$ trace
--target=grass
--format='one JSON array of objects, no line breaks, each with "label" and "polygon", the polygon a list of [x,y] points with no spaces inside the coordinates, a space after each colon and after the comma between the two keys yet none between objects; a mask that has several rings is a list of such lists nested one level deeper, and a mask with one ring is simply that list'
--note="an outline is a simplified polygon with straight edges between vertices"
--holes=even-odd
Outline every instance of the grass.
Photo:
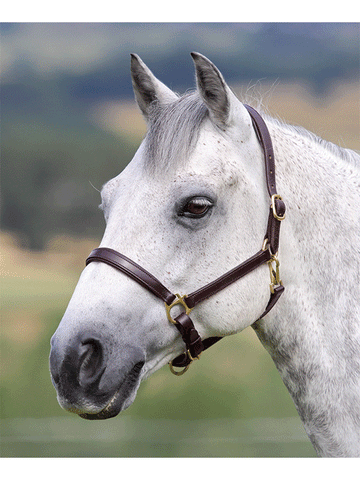
[{"label": "grass", "polygon": [[312,448],[297,418],[277,419],[260,418],[248,420],[219,419],[213,420],[174,420],[164,419],[155,421],[136,418],[128,415],[120,417],[116,422],[105,422],[106,425],[95,422],[85,422],[78,418],[14,419],[2,422],[2,445],[3,453],[9,456],[15,456],[20,444],[23,457],[37,456],[104,457],[252,457],[263,456],[286,457],[292,456],[303,457],[313,456]]}]

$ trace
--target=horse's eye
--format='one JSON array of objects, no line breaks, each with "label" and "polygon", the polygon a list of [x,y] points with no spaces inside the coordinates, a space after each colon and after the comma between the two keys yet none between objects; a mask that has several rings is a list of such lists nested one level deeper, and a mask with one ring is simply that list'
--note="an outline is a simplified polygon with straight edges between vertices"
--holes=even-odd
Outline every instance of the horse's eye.
[{"label": "horse's eye", "polygon": [[186,203],[182,210],[181,215],[192,218],[199,218],[205,216],[213,205],[209,199],[201,197],[192,198],[192,199]]}]

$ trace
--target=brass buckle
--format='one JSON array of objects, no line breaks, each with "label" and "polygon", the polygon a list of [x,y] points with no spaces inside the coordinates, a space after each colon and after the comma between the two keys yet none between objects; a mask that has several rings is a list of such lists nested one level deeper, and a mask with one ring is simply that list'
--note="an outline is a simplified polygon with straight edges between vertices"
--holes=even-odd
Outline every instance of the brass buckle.
[{"label": "brass buckle", "polygon": [[[192,310],[186,303],[185,299],[186,295],[182,296],[178,294],[174,294],[176,295],[176,299],[169,305],[165,302],[165,307],[168,320],[173,324],[176,325],[177,321],[172,318],[171,313],[171,309],[177,305],[179,305],[184,308],[186,315],[188,315]],[[169,363],[170,370],[174,375],[179,376],[183,375],[189,368],[191,364],[195,359],[199,359],[200,355],[194,358],[191,355],[188,349],[185,353],[190,360],[190,363],[181,370],[177,371],[174,367],[171,360]]]},{"label": "brass buckle", "polygon": [[271,196],[271,206],[274,218],[278,220],[279,221],[281,221],[285,219],[285,213],[283,216],[279,216],[277,213],[275,204],[275,200],[277,199],[282,200],[282,198],[279,194],[275,194]]},{"label": "brass buckle", "polygon": [[172,318],[170,313],[172,308],[177,305],[181,305],[185,310],[185,313],[188,315],[192,310],[192,308],[189,308],[185,301],[186,295],[180,296],[182,295],[176,294],[175,294],[177,298],[169,305],[165,303],[166,312],[168,320],[173,324],[174,324],[178,323]]},{"label": "brass buckle", "polygon": [[[280,276],[279,267],[280,263],[277,257],[278,256],[272,255],[271,259],[267,262],[269,266],[271,283],[270,284],[270,290],[273,295],[274,293],[274,287],[283,284],[281,280],[280,281]],[[273,262],[275,262],[275,270],[273,267]]]}]

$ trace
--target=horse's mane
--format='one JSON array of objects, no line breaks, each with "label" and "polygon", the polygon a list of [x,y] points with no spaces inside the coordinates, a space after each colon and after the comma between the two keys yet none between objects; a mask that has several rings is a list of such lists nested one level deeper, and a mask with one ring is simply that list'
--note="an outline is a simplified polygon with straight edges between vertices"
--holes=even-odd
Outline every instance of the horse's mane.
[{"label": "horse's mane", "polygon": [[[186,160],[195,146],[197,141],[202,123],[210,114],[197,91],[190,91],[171,103],[164,105],[154,103],[150,111],[148,129],[145,139],[146,157],[146,166],[153,171],[159,168],[163,171],[174,165]],[[268,113],[259,99],[255,107],[264,117],[266,121],[278,128],[301,136],[318,145],[326,151],[348,163],[360,167],[360,157],[357,152],[344,148],[325,140],[301,126],[294,126],[272,117]],[[252,104],[254,104],[254,98],[252,98]]]},{"label": "horse's mane", "polygon": [[306,139],[308,139],[311,143],[315,143],[326,151],[335,156],[346,162],[355,166],[360,167],[360,157],[359,152],[341,147],[329,141],[325,140],[314,133],[301,126],[296,126],[288,124],[280,120],[264,115],[266,121],[283,129],[294,134],[299,135]]},{"label": "horse's mane", "polygon": [[168,105],[160,105],[155,102],[150,111],[148,128],[145,140],[147,166],[152,169],[159,168],[163,171],[169,168],[170,165],[177,164],[187,158],[196,144],[203,120],[210,114],[197,91],[187,93]]}]

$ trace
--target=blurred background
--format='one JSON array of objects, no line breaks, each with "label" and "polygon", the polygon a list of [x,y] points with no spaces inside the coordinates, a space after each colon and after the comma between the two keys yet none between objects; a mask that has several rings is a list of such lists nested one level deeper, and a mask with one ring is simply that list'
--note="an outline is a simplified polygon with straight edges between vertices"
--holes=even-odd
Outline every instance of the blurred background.
[{"label": "blurred background", "polygon": [[134,404],[118,418],[102,422],[88,422],[61,410],[50,380],[48,362],[50,338],[59,323],[89,252],[98,245],[104,228],[104,222],[99,208],[101,184],[119,173],[131,159],[145,132],[145,124],[134,103],[129,70],[131,53],[137,53],[163,82],[180,93],[195,87],[191,50],[203,53],[217,65],[240,98],[261,98],[268,112],[288,123],[301,125],[330,141],[347,148],[360,149],[359,130],[359,25],[354,23],[52,23],[2,23],[1,28],[1,414],[1,455],[5,457],[102,457],[106,456],[125,457],[202,457],[310,457],[315,455],[290,398],[270,358],[250,329],[215,346],[182,377],[173,377],[167,368],[163,368],[142,384]]}]

